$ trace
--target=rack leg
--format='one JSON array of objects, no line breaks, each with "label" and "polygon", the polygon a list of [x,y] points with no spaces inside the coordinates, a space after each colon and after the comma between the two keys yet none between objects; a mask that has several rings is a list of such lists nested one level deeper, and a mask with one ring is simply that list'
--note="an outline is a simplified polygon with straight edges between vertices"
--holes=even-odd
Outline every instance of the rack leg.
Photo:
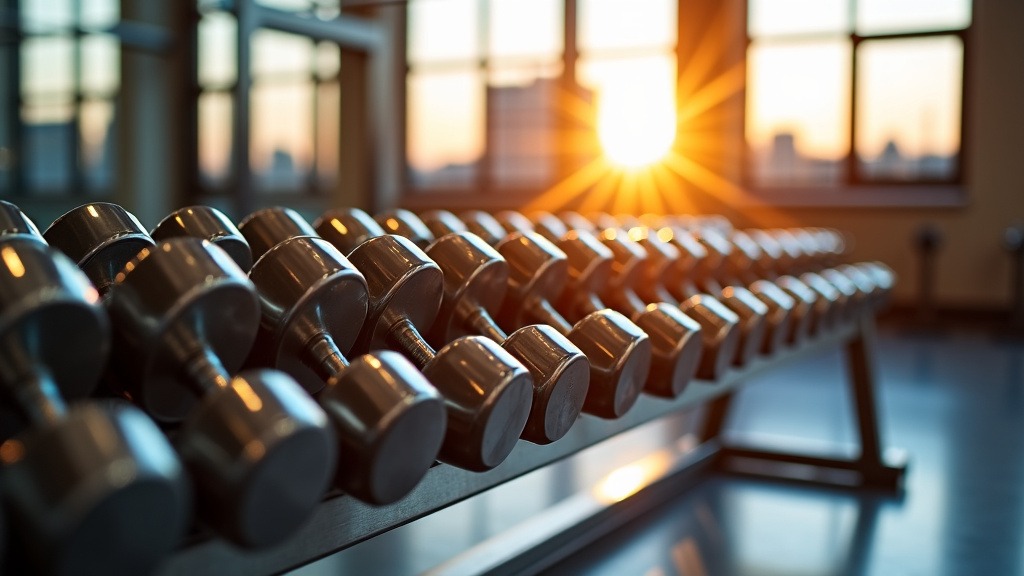
[{"label": "rack leg", "polygon": [[[848,343],[845,354],[860,446],[860,453],[855,457],[830,457],[795,453],[784,449],[774,450],[751,448],[733,444],[722,444],[718,456],[717,469],[726,472],[761,477],[794,480],[818,485],[858,487],[897,491],[901,489],[907,466],[905,455],[898,451],[888,451],[883,455],[879,421],[876,409],[874,366],[875,331],[873,317],[866,316],[859,321],[857,335]],[[731,393],[709,405],[703,432],[703,440],[712,441],[718,438],[732,400]]]}]

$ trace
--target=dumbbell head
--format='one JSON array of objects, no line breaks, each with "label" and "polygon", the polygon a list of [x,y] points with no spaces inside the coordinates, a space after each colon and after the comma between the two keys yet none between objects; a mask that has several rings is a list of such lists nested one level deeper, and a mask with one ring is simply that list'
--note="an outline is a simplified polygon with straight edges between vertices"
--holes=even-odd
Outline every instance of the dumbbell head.
[{"label": "dumbbell head", "polygon": [[550,241],[557,244],[569,232],[569,228],[556,216],[548,212],[535,212],[530,215],[530,219],[533,225],[533,230]]},{"label": "dumbbell head", "polygon": [[421,249],[425,249],[435,240],[435,236],[423,222],[410,211],[402,209],[392,209],[379,214],[374,218],[388,234],[394,234],[402,236],[412,241]]},{"label": "dumbbell head", "polygon": [[[497,216],[478,210],[471,210],[460,213],[460,218],[465,224],[468,230],[475,234],[487,243],[493,246],[502,241],[509,232],[513,231],[505,220],[498,220],[498,216],[508,216],[508,213],[501,213]],[[532,229],[527,220],[527,225]]]},{"label": "dumbbell head", "polygon": [[292,209],[281,207],[271,207],[254,212],[245,217],[239,224],[238,228],[249,245],[254,262],[279,242],[285,239],[303,236],[317,237],[317,232],[310,226],[308,222]]},{"label": "dumbbell head", "polygon": [[308,389],[324,387],[318,398],[333,423],[341,443],[338,483],[343,490],[364,500],[380,504],[393,502],[410,491],[434,462],[444,436],[446,416],[443,402],[431,384],[406,360],[395,352],[379,351],[354,358],[348,366],[327,375],[319,372],[315,348],[310,342],[329,337],[339,352],[347,352],[356,338],[367,309],[367,287],[362,275],[331,245],[321,238],[295,237],[276,244],[254,266],[249,276],[259,289],[264,317],[259,337],[263,360],[294,375]]},{"label": "dumbbell head", "polygon": [[[31,427],[0,445],[0,459],[4,465],[4,495],[20,540],[34,561],[46,572],[59,573],[133,574],[147,572],[176,544],[185,527],[188,492],[182,468],[161,432],[140,412],[132,407],[108,408],[81,402],[65,413],[60,413],[61,399],[54,398],[51,404],[26,406],[26,412],[37,416]],[[8,390],[7,398],[34,399],[63,392],[66,398],[78,400],[92,390],[102,370],[109,345],[109,329],[104,311],[97,304],[97,293],[73,262],[37,240],[28,238],[6,238],[0,242],[0,356],[0,384]]]},{"label": "dumbbell head", "polygon": [[157,241],[183,236],[204,239],[216,245],[225,251],[242,270],[246,271],[252,266],[252,255],[248,243],[233,222],[223,212],[208,206],[189,206],[172,212],[159,223],[151,232],[152,238]]},{"label": "dumbbell head", "polygon": [[738,366],[746,365],[756,357],[762,349],[767,326],[768,307],[749,290],[745,287],[729,285],[722,289],[719,300],[738,317],[740,337],[734,362]]},{"label": "dumbbell head", "polygon": [[[584,405],[585,412],[606,418],[616,418],[624,414],[636,401],[650,368],[651,356],[651,344],[645,333],[621,314],[610,310],[601,310],[587,315],[573,325],[565,324],[566,337],[587,356],[591,366],[590,387]],[[536,233],[513,233],[498,244],[497,249],[510,265],[509,293],[499,315],[499,323],[507,327],[517,327],[532,324],[540,309],[550,309],[550,302],[559,297],[567,281],[568,269],[565,253]]]},{"label": "dumbbell head", "polygon": [[812,289],[796,277],[789,275],[782,275],[775,279],[774,283],[787,294],[794,299],[795,304],[793,313],[794,317],[787,341],[791,343],[801,343],[810,336],[819,333],[819,312],[816,304],[819,297]]},{"label": "dumbbell head", "polygon": [[110,291],[109,311],[117,329],[115,342],[123,351],[118,363],[136,386],[136,399],[162,420],[178,421],[188,413],[178,437],[179,450],[197,482],[200,509],[205,521],[236,543],[259,548],[279,541],[292,533],[312,512],[334,471],[335,440],[324,413],[291,378],[278,371],[254,370],[230,377],[246,358],[260,320],[259,305],[251,282],[224,251],[208,242],[193,238],[175,238],[144,250],[127,264]]},{"label": "dumbbell head", "polygon": [[421,214],[419,218],[428,228],[435,238],[439,238],[447,234],[469,231],[466,225],[456,216],[452,212],[445,210],[431,210]]},{"label": "dumbbell head", "polygon": [[8,237],[14,235],[23,235],[42,240],[42,236],[38,228],[32,220],[26,215],[15,205],[4,200],[0,200],[0,236]]},{"label": "dumbbell head", "polygon": [[71,257],[86,274],[102,295],[106,295],[115,277],[125,264],[143,249],[153,245],[153,241],[135,216],[116,204],[100,202],[81,206],[68,212],[53,222],[43,235],[47,242]]},{"label": "dumbbell head", "polygon": [[704,379],[718,379],[723,375],[736,357],[740,338],[739,320],[738,316],[713,297],[705,294],[697,294],[680,302],[680,309],[700,324],[704,350],[697,371],[697,377]]},{"label": "dumbbell head", "polygon": [[780,350],[788,343],[796,317],[796,301],[776,284],[770,281],[761,279],[750,284],[749,289],[768,309],[768,313],[766,317],[766,333],[763,341],[762,352],[772,354]]},{"label": "dumbbell head", "polygon": [[312,224],[316,233],[329,242],[344,254],[348,254],[367,240],[387,234],[383,229],[366,211],[349,209],[333,209],[325,212]]},{"label": "dumbbell head", "polygon": [[[534,392],[531,412],[522,436],[525,440],[546,444],[561,438],[578,418],[589,386],[589,362],[577,347],[548,325],[530,325],[516,330],[498,343],[528,368],[534,380]],[[493,332],[490,319],[499,311],[506,291],[508,276],[508,265],[498,253],[473,234],[465,232],[442,236],[428,248],[427,253],[442,269],[444,277],[444,296],[439,315],[431,330],[429,339],[437,347],[462,336],[484,332]],[[488,323],[481,330],[474,327],[474,321]]]}]

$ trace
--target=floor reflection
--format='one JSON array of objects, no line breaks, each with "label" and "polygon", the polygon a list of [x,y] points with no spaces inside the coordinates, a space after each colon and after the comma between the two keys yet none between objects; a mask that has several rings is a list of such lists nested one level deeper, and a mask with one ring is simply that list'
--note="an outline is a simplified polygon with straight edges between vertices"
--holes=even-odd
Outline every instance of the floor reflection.
[{"label": "floor reflection", "polygon": [[[907,449],[912,459],[903,498],[892,498],[872,493],[797,487],[724,477],[708,480],[657,514],[648,517],[554,568],[552,574],[717,574],[746,576],[779,575],[1024,575],[1024,419],[1021,412],[1024,381],[1024,342],[994,340],[980,334],[898,335],[883,333],[879,348],[880,401],[885,443]],[[841,358],[837,355],[817,358],[745,390],[735,406],[729,430],[745,433],[810,437],[845,443],[855,438],[847,396],[833,381]],[[699,566],[679,564],[677,550],[685,544],[696,547]]]}]

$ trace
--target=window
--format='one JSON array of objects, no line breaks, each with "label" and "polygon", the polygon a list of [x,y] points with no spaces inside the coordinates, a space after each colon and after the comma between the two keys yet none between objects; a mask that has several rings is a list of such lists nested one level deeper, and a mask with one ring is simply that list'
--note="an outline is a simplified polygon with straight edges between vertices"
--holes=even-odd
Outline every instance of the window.
[{"label": "window", "polygon": [[970,0],[748,0],[748,26],[746,132],[749,183],[760,188],[813,188],[886,184],[954,184],[961,181],[961,145],[965,36],[971,20]]},{"label": "window", "polygon": [[627,7],[619,0],[576,0],[571,11],[562,0],[410,0],[408,14],[408,53],[406,147],[409,186],[414,193],[451,193],[504,195],[536,195],[578,174],[599,159],[630,161],[654,140],[667,149],[675,138],[676,0],[636,0]]},{"label": "window", "polygon": [[[338,168],[340,91],[338,81],[340,50],[337,44],[295,34],[260,28],[252,31],[247,37],[251,52],[251,87],[248,93],[249,113],[249,138],[246,144],[254,192],[270,194],[319,194],[335,188]],[[200,184],[207,192],[225,194],[232,190],[232,163],[234,107],[234,92],[238,77],[237,20],[233,13],[215,7],[202,11],[198,29],[198,145]],[[296,0],[268,0],[258,3],[268,8],[285,11],[303,18],[329,19],[338,17],[337,3]]]},{"label": "window", "polygon": [[14,3],[21,41],[0,46],[0,77],[11,80],[0,87],[0,189],[2,195],[44,196],[79,194],[94,196],[109,194],[114,188],[115,168],[116,97],[120,86],[120,41],[108,32],[119,19],[118,2],[113,0],[35,2],[24,0]]}]

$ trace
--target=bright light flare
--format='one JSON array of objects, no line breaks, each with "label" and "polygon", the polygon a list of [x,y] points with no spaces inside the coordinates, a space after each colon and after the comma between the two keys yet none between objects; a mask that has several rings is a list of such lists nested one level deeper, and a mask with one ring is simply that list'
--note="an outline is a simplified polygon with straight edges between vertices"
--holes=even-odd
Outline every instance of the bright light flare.
[{"label": "bright light flare", "polygon": [[626,168],[637,169],[657,163],[670,151],[676,137],[676,113],[671,91],[650,89],[655,87],[625,83],[614,87],[607,87],[601,95],[598,112],[597,126],[599,139],[603,152],[610,163]]}]

